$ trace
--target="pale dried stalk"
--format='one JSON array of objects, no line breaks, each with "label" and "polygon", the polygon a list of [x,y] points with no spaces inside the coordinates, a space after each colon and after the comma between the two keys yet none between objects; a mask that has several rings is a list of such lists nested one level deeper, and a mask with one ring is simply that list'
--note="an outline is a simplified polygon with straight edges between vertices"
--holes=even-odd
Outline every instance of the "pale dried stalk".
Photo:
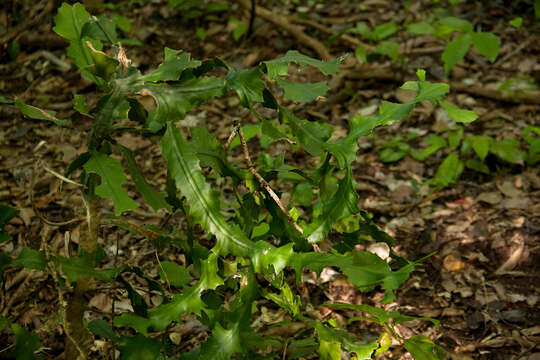
[{"label": "pale dried stalk", "polygon": [[248,166],[249,170],[252,174],[258,181],[268,193],[283,213],[287,216],[288,220],[292,223],[294,227],[299,233],[303,234],[303,229],[299,226],[286,209],[282,204],[279,198],[266,181],[256,170],[251,160],[247,146],[242,130],[240,126],[238,126],[237,130],[243,150],[244,158]]},{"label": "pale dried stalk", "polygon": [[230,135],[226,142],[225,146],[225,150],[228,151],[232,142],[238,131],[239,127],[238,123],[236,122],[234,125]]},{"label": "pale dried stalk", "polygon": [[[41,221],[47,225],[54,226],[65,226],[73,224],[80,222],[85,219],[81,217],[62,222],[54,222],[47,219],[40,211],[36,206],[34,200],[34,189],[36,173],[37,168],[40,163],[39,159],[35,164],[33,169],[30,186],[30,199],[32,208],[34,212],[38,217]],[[53,171],[42,165],[44,169],[50,172],[54,175],[59,175]],[[60,176],[63,180],[65,178],[60,175]]]},{"label": "pale dried stalk", "polygon": [[67,178],[44,165],[42,165],[44,169],[45,170],[63,181],[79,187],[84,187],[84,185]]}]

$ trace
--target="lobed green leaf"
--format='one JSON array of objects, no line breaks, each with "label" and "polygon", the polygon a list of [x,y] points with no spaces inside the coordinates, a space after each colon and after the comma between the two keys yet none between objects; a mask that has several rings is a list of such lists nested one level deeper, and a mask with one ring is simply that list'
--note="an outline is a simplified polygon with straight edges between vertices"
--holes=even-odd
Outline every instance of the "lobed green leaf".
[{"label": "lobed green leaf", "polygon": [[413,34],[418,35],[426,35],[435,33],[435,29],[430,23],[423,21],[422,22],[414,23],[408,25],[407,27],[407,31]]},{"label": "lobed green leaf", "polygon": [[46,264],[47,262],[45,254],[43,251],[34,250],[27,247],[24,247],[17,257],[17,259],[13,260],[12,265],[15,266],[23,267],[31,269],[40,270],[45,270]]},{"label": "lobed green leaf", "polygon": [[42,359],[42,357],[33,354],[41,347],[38,334],[29,332],[28,330],[14,323],[10,325],[13,331],[16,339],[15,346],[11,354],[15,359],[26,360],[35,360]]},{"label": "lobed green leaf", "polygon": [[405,347],[416,360],[441,360],[446,358],[444,351],[431,340],[423,335],[414,335],[413,337],[404,340]]},{"label": "lobed green leaf", "polygon": [[194,107],[199,105],[211,98],[223,95],[225,90],[223,80],[215,77],[202,77],[191,79],[177,83],[146,83],[143,88],[143,93],[151,95],[158,105],[149,115],[148,123],[156,123],[162,125],[168,122],[178,121],[184,119],[186,113]]},{"label": "lobed green leaf", "polygon": [[118,349],[122,355],[122,359],[131,360],[155,360],[162,359],[160,352],[162,345],[157,341],[141,334],[137,334],[133,337],[123,337],[119,340]]},{"label": "lobed green leaf", "polygon": [[261,79],[262,75],[262,71],[257,67],[247,70],[235,71],[231,70],[225,79],[227,88],[230,88],[235,90],[240,98],[243,106],[248,107],[251,102],[263,102],[263,92],[266,87],[264,83]]},{"label": "lobed green leaf", "polygon": [[164,61],[154,70],[142,78],[146,81],[165,81],[178,80],[183,72],[185,70],[199,67],[202,63],[198,60],[191,60],[189,53],[185,53],[180,50],[176,50],[165,47]]},{"label": "lobed green leaf", "polygon": [[464,169],[464,165],[456,153],[450,153],[445,159],[438,168],[435,177],[429,181],[434,183],[441,188],[443,188],[447,186],[456,183]]},{"label": "lobed green leaf", "polygon": [[326,82],[308,83],[299,83],[277,78],[276,82],[283,88],[284,92],[283,98],[299,102],[307,102],[317,100],[322,97],[327,93],[328,89]]},{"label": "lobed green leaf", "polygon": [[268,61],[263,62],[268,77],[273,80],[277,79],[280,76],[284,76],[288,74],[288,69],[289,63],[294,62],[301,66],[313,66],[326,75],[330,75],[336,73],[339,68],[339,64],[343,58],[339,58],[328,62],[315,59],[302,54],[295,50],[289,50],[283,57]]},{"label": "lobed green leaf", "polygon": [[107,198],[113,201],[115,208],[115,214],[118,215],[125,211],[134,209],[138,207],[137,203],[132,199],[129,196],[127,192],[121,185],[127,181],[122,166],[119,160],[113,159],[102,153],[94,152],[89,159],[84,165],[84,169],[89,173],[93,172],[99,175],[101,179],[101,184],[95,188],[95,193],[100,196]]},{"label": "lobed green leaf", "polygon": [[231,253],[238,256],[246,255],[253,244],[242,231],[235,225],[229,224],[220,212],[219,200],[216,193],[211,188],[202,174],[198,159],[190,144],[185,140],[177,128],[169,123],[160,145],[170,173],[182,195],[186,197],[190,215],[206,230],[215,235],[217,241],[213,250],[217,253],[223,255]]},{"label": "lobed green leaf", "polygon": [[[60,7],[56,16],[54,17],[55,25],[53,29],[57,34],[69,40],[70,44],[67,50],[67,55],[74,60],[75,63],[82,73],[103,88],[105,84],[85,69],[93,64],[92,57],[84,39],[82,33],[84,25],[91,20],[91,16],[86,10],[83,5],[77,2],[71,6],[64,2]],[[99,48],[99,42],[93,41],[94,48]]]},{"label": "lobed green leaf", "polygon": [[307,152],[314,156],[319,156],[324,152],[326,145],[326,141],[331,135],[332,128],[328,125],[304,120],[297,118],[288,108],[280,107],[280,122],[288,122],[292,132],[298,140],[298,141]]},{"label": "lobed green leaf", "polygon": [[372,358],[372,354],[379,346],[377,340],[366,344],[360,344],[357,339],[344,330],[338,329],[332,329],[324,325],[320,322],[314,321],[309,321],[314,327],[320,342],[319,353],[321,359],[336,360],[340,360],[342,355],[341,347],[350,352],[354,352],[358,360],[368,360]]}]

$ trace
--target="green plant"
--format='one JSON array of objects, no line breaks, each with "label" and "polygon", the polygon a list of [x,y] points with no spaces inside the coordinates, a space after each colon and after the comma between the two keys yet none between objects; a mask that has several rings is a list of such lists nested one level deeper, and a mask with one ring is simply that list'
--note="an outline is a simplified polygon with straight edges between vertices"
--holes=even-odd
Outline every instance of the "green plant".
[{"label": "green plant", "polygon": [[540,160],[540,127],[533,126],[528,124],[522,131],[522,136],[525,141],[528,145],[528,151],[526,159],[526,163],[529,165],[536,165]]},{"label": "green plant", "polygon": [[[363,343],[332,320],[326,322],[309,316],[295,286],[305,269],[319,273],[328,266],[338,268],[360,292],[379,288],[385,291],[384,303],[394,301],[395,292],[419,263],[406,260],[392,250],[387,261],[367,251],[354,251],[355,245],[371,241],[392,245],[394,239],[377,228],[367,213],[359,209],[351,164],[356,159],[357,139],[374,129],[406,118],[419,101],[439,102],[448,89],[447,84],[432,84],[425,81],[425,72],[418,71],[419,82],[407,82],[404,87],[419,92],[411,103],[399,104],[383,101],[377,115],[350,119],[348,136],[335,139],[332,125],[300,119],[290,110],[280,105],[267,84],[272,82],[283,89],[283,98],[295,101],[315,101],[329,90],[325,82],[303,84],[287,80],[289,63],[314,67],[326,75],[336,73],[340,60],[323,62],[293,51],[280,58],[263,62],[251,69],[236,70],[220,59],[194,60],[186,52],[165,48],[164,60],[156,69],[144,74],[131,64],[122,47],[118,46],[114,29],[105,18],[92,18],[79,2],[72,6],[64,3],[56,15],[54,31],[71,41],[68,53],[83,74],[95,83],[103,95],[94,106],[87,104],[83,96],[74,96],[74,109],[94,120],[87,137],[88,151],[80,155],[66,170],[65,177],[81,172],[78,180],[84,189],[89,234],[80,240],[79,256],[72,258],[26,249],[18,257],[38,259],[30,265],[48,271],[61,283],[75,288],[74,298],[87,290],[87,277],[118,283],[125,288],[135,311],[114,317],[112,324],[103,319],[91,321],[86,327],[95,335],[115,342],[124,359],[160,359],[176,352],[167,331],[173,322],[181,322],[184,315],[193,314],[209,329],[209,337],[199,348],[181,355],[181,359],[236,359],[297,358],[317,351],[321,359],[340,359],[343,352],[355,352],[357,359],[368,359],[389,349],[391,336],[401,341],[416,359],[441,359],[443,351],[426,337],[418,335],[405,339],[394,331],[394,326],[414,318],[370,306],[327,304],[332,308],[356,310],[368,315],[352,320],[376,322],[385,329],[378,340]],[[158,250],[168,245],[184,255],[184,263],[158,261],[159,282],[140,269],[126,264],[116,268],[98,268],[105,255],[96,241],[100,223],[108,223],[145,237]],[[245,160],[233,161],[228,151],[204,125],[188,130],[182,126],[186,114],[212,98],[224,95],[231,91],[236,93],[242,105],[258,119],[258,125],[232,123],[231,147],[240,146]],[[116,137],[128,131],[159,144],[167,169],[165,192],[151,186],[139,169],[132,151],[116,142]],[[164,230],[154,226],[141,227],[130,223],[125,213],[139,206],[122,186],[126,181],[124,163],[137,191],[151,208],[183,213],[187,224],[186,229]],[[316,158],[314,167],[300,168],[264,150],[253,163],[246,140],[259,134],[263,150],[283,139],[295,150],[302,151]],[[293,321],[301,323],[301,330],[289,337],[263,336],[260,332],[265,326],[252,321],[262,306],[284,309],[288,315],[276,325],[285,327]],[[16,99],[15,104],[26,117],[51,121],[60,126],[76,126],[77,122],[58,118],[55,113],[37,108]],[[150,291],[163,295],[164,303],[151,308],[123,275],[130,273],[144,278]],[[275,179],[279,189],[290,183],[294,187],[289,210],[281,203],[280,193],[268,184]],[[141,95],[151,96],[156,106],[148,112],[137,99]],[[102,198],[111,199],[115,212],[109,215],[103,207]],[[65,321],[81,321],[82,314],[70,314],[68,305]],[[258,110],[261,106],[273,111],[275,118],[264,118]],[[334,246],[328,254],[316,250],[323,241]],[[225,185],[235,197],[227,200],[220,196]],[[131,337],[124,328],[132,328],[137,334]],[[450,114],[461,114],[448,104]],[[332,232],[337,240],[333,242],[328,238]],[[214,74],[227,73],[222,77],[208,75]]]},{"label": "green plant", "polygon": [[233,28],[233,32],[232,30],[234,40],[237,41],[248,31],[248,25],[244,23],[238,19],[233,17],[229,19],[229,25]]},{"label": "green plant", "polygon": [[15,337],[15,343],[10,353],[11,356],[16,359],[42,359],[43,357],[33,355],[41,346],[38,335],[29,331],[25,328],[18,325],[7,320],[4,316],[0,315],[0,332],[6,329],[11,329],[11,330]]},{"label": "green plant", "polygon": [[521,28],[523,22],[523,18],[521,17],[516,17],[514,18],[508,22],[510,25],[518,29]]},{"label": "green plant", "polygon": [[518,99],[522,94],[528,90],[534,90],[539,89],[534,79],[530,77],[511,77],[506,79],[505,79],[503,83],[499,86],[498,91],[505,93],[509,96],[514,99]]},{"label": "green plant", "polygon": [[532,126],[526,126],[522,131],[522,137],[528,145],[528,150],[523,150],[519,140],[510,138],[502,139],[497,141],[493,137],[485,135],[483,136],[471,135],[464,137],[464,130],[460,125],[446,132],[446,138],[440,135],[430,135],[421,142],[426,146],[421,152],[410,146],[408,142],[419,135],[413,134],[406,139],[395,137],[390,141],[384,143],[383,148],[379,153],[380,160],[384,162],[395,162],[408,155],[419,161],[423,161],[438,150],[445,149],[450,152],[439,166],[434,177],[426,182],[425,185],[433,185],[439,189],[455,184],[461,176],[462,172],[466,168],[488,175],[493,173],[486,161],[490,154],[506,164],[523,164],[534,165],[540,161],[540,136],[540,128]]},{"label": "green plant", "polygon": [[[372,31],[370,28],[365,22],[358,22],[355,27],[348,30],[351,33],[359,34],[376,44],[375,53],[389,57],[395,61],[399,58],[398,44],[393,41],[386,40],[396,33],[400,30],[400,26],[391,21],[376,26]],[[363,45],[356,48],[356,56],[363,62],[367,62],[366,48]]]},{"label": "green plant", "polygon": [[[407,24],[406,27],[407,31],[416,35],[424,35],[431,34],[448,42],[442,55],[446,75],[466,55],[472,44],[481,55],[488,58],[489,62],[494,62],[498,55],[499,49],[499,38],[491,32],[475,32],[472,24],[466,20],[450,16],[446,11],[439,11],[438,15],[436,20]],[[364,22],[357,23],[355,27],[346,31],[350,33],[358,34],[375,44],[374,53],[389,57],[395,61],[400,58],[398,43],[386,40],[403,28],[394,22],[390,21],[376,26],[373,30]],[[363,62],[367,62],[368,58],[367,50],[363,45],[356,48],[356,56]],[[458,34],[451,41],[452,33]]]},{"label": "green plant", "polygon": [[[33,353],[39,349],[41,345],[37,334],[33,334],[23,327],[11,322],[0,314],[0,333],[6,329],[10,329],[15,337],[15,343],[12,349],[10,349],[10,355],[17,359],[40,359],[43,357],[34,357]],[[37,266],[41,267],[40,259],[36,257],[32,250],[26,248],[21,253],[17,259],[13,259],[7,254],[0,250],[0,286],[4,290],[4,272],[7,267],[12,266],[34,268]],[[8,206],[0,205],[0,245],[12,239],[5,229],[6,224],[13,218],[19,214],[17,210]],[[2,351],[8,350],[3,347]]]},{"label": "green plant", "polygon": [[[447,43],[444,51],[442,57],[446,74],[462,59],[464,58],[472,44],[479,53],[487,58],[490,62],[494,62],[498,55],[499,49],[499,38],[491,32],[475,32],[473,26],[469,21],[451,16],[444,12],[442,12],[437,20],[409,24],[406,30],[413,34],[420,35],[431,34],[439,38],[444,39]],[[453,33],[458,33],[452,40],[450,40]]]}]

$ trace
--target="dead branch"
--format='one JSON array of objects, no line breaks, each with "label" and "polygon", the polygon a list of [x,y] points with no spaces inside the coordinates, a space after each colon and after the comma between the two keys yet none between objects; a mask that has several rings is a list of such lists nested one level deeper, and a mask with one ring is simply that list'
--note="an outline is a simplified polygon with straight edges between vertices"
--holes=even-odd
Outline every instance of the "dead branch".
[{"label": "dead branch", "polygon": [[520,92],[516,92],[515,96],[511,96],[506,93],[476,85],[469,85],[461,83],[455,82],[450,82],[450,88],[454,90],[465,92],[470,94],[504,102],[515,103],[524,103],[531,104],[540,105],[540,91],[536,90],[526,91]]},{"label": "dead branch", "polygon": [[[290,23],[285,17],[281,17],[266,9],[260,6],[256,6],[255,11],[256,15],[273,24],[280,27],[289,33],[302,43],[311,48],[324,60],[331,60],[333,57],[322,43],[304,33],[302,29],[295,25]],[[249,0],[236,0],[239,4],[247,10],[251,10],[251,5]]]},{"label": "dead branch", "polygon": [[[300,24],[309,26],[314,28],[320,31],[330,35],[338,35],[339,33],[338,31],[334,30],[314,21],[306,19],[302,19],[294,16],[289,16],[289,21]],[[357,39],[349,35],[345,34],[341,34],[339,39],[352,45],[357,47],[362,46],[369,52],[374,52],[376,48],[371,45],[364,43]]]},{"label": "dead branch", "polygon": [[[367,53],[373,53],[376,51],[374,46],[361,41],[354,37],[344,33],[340,34],[340,32],[325,26],[315,21],[307,19],[302,19],[295,16],[289,16],[288,18],[290,22],[310,26],[324,33],[334,36],[339,35],[339,40],[355,47],[359,47],[361,46],[365,48]],[[402,54],[430,54],[444,51],[445,47],[440,45],[423,48],[420,47],[416,48],[410,48],[407,43],[404,43],[399,45],[399,52]]]},{"label": "dead branch", "polygon": [[[468,94],[483,97],[494,100],[510,103],[519,103],[540,105],[540,91],[535,90],[517,92],[513,97],[506,93],[491,89],[478,85],[470,85],[459,82],[450,81],[449,83],[451,90],[468,93]],[[344,72],[343,77],[347,79],[358,80],[382,80],[400,82],[404,81],[405,77],[403,73],[387,67],[371,67],[358,66]]]},{"label": "dead branch", "polygon": [[45,5],[42,11],[36,16],[31,16],[27,19],[31,19],[25,23],[21,24],[8,33],[4,35],[0,38],[0,44],[5,44],[13,39],[18,37],[26,30],[37,25],[38,24],[42,23],[43,19],[52,11],[55,3],[53,0],[48,0]]}]

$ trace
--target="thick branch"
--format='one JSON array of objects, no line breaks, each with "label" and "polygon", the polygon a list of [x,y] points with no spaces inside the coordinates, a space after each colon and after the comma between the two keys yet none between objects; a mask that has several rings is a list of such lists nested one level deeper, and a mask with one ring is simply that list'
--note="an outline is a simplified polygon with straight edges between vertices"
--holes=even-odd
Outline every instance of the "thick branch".
[{"label": "thick branch", "polygon": [[536,90],[525,91],[521,92],[516,92],[515,96],[511,96],[506,93],[492,89],[489,89],[481,86],[473,85],[468,85],[461,83],[454,82],[450,82],[450,88],[457,91],[465,92],[470,94],[505,102],[514,103],[524,103],[540,105],[540,91]]},{"label": "thick branch", "polygon": [[[540,105],[540,91],[536,90],[530,90],[517,92],[513,97],[508,94],[494,89],[490,89],[480,85],[470,85],[459,82],[449,81],[450,89],[454,91],[467,93],[472,95],[509,103],[518,103]],[[374,67],[366,67],[360,66],[343,72],[343,77],[347,79],[358,80],[370,79],[375,80],[383,80],[401,82],[405,80],[404,73],[385,67],[378,68]]]}]

